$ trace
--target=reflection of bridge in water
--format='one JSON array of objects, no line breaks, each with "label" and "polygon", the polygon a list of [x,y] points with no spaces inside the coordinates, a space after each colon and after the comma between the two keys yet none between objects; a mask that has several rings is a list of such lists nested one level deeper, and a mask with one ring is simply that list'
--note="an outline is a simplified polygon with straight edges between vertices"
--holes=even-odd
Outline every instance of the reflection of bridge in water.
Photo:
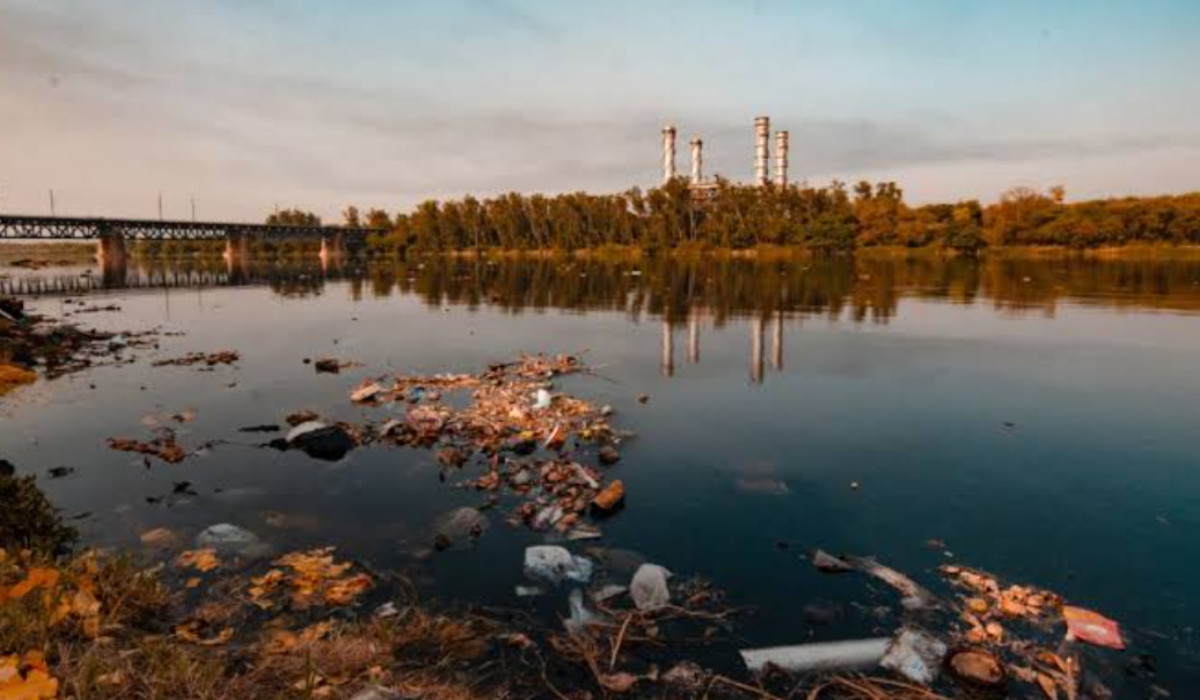
[{"label": "reflection of bridge in water", "polygon": [[30,296],[74,295],[95,292],[124,290],[254,286],[265,286],[279,291],[308,292],[319,290],[326,281],[342,279],[353,273],[339,265],[307,265],[281,266],[277,264],[259,265],[247,265],[201,267],[192,269],[122,266],[118,269],[106,269],[98,274],[91,271],[73,274],[35,274],[0,277],[0,295]]}]

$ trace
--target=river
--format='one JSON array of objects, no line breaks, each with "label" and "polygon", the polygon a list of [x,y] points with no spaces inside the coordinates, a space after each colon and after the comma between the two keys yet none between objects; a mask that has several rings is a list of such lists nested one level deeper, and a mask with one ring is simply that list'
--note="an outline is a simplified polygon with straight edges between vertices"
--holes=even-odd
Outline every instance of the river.
[{"label": "river", "polygon": [[[613,426],[632,432],[613,471],[627,485],[627,508],[603,523],[602,546],[632,550],[680,574],[703,576],[728,593],[731,603],[758,609],[739,624],[739,637],[756,646],[853,637],[889,628],[872,608],[890,601],[887,589],[816,573],[800,554],[810,548],[871,555],[923,582],[944,562],[965,562],[1011,581],[1034,583],[1120,621],[1131,650],[1111,657],[1110,685],[1143,695],[1151,682],[1178,693],[1200,684],[1200,411],[1200,262],[1057,260],[920,260],[634,262],[430,260],[336,270],[263,264],[237,275],[181,264],[130,268],[127,289],[95,283],[83,302],[117,309],[77,314],[79,295],[47,294],[30,301],[33,310],[99,329],[169,331],[158,350],[132,352],[138,359],[39,383],[0,400],[2,456],[39,477],[43,488],[91,544],[137,548],[139,533],[161,526],[192,534],[219,521],[247,527],[280,548],[327,545],[379,567],[399,567],[436,598],[565,615],[565,598],[518,599],[523,548],[544,536],[506,524],[499,513],[476,547],[429,556],[430,523],[449,508],[480,504],[480,494],[442,479],[431,451],[362,447],[334,464],[256,446],[268,437],[238,432],[238,427],[277,422],[300,408],[352,422],[365,415],[346,395],[361,379],[387,373],[473,372],[523,352],[581,353],[595,373],[567,378],[559,388],[615,409]],[[196,418],[175,427],[186,447],[221,441],[180,465],[154,463],[105,447],[108,436],[146,437],[148,423],[187,410]],[[154,359],[226,349],[241,353],[237,365],[212,369],[150,366]],[[1136,654],[1153,654],[1158,677],[1136,680],[1120,670]],[[304,360],[324,356],[358,363],[338,374],[318,374]],[[1,274],[80,280],[81,269],[0,270]],[[833,617],[816,622],[802,611],[816,602]],[[61,465],[75,472],[52,480],[46,472]]]}]

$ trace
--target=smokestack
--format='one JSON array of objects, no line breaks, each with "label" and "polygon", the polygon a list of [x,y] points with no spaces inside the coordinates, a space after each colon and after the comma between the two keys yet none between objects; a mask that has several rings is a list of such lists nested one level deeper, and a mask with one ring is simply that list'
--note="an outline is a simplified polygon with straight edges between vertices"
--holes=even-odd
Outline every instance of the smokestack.
[{"label": "smokestack", "polygon": [[784,188],[788,183],[789,134],[789,131],[778,131],[775,136],[776,140],[776,184]]},{"label": "smokestack", "polygon": [[769,181],[769,147],[770,119],[766,115],[755,118],[756,143],[755,150],[755,183],[761,186],[766,185]]},{"label": "smokestack", "polygon": [[667,125],[662,129],[663,139],[663,184],[666,184],[676,176],[676,128],[672,125]]},{"label": "smokestack", "polygon": [[703,141],[697,137],[690,140],[691,152],[691,177],[692,183],[698,185],[703,181],[703,153],[702,155]]}]

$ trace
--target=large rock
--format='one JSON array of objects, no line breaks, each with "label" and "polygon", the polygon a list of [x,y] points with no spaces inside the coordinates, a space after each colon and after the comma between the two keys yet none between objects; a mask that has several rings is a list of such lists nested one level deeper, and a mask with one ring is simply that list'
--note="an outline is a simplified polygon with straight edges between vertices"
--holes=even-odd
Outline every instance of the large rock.
[{"label": "large rock", "polygon": [[221,553],[235,554],[247,558],[257,558],[268,556],[271,552],[271,547],[260,539],[255,533],[235,525],[224,523],[211,525],[196,536],[196,546],[203,548],[212,548]]}]

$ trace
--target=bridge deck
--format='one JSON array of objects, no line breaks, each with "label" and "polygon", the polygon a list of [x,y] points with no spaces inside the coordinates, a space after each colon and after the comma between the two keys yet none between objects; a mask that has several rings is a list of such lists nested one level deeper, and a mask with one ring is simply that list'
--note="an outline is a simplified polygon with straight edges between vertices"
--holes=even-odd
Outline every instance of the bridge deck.
[{"label": "bridge deck", "polygon": [[173,240],[222,239],[234,235],[242,235],[254,238],[308,238],[337,234],[350,237],[362,237],[381,230],[361,227],[272,225],[223,222],[204,222],[169,220],[120,219],[85,217],[47,217],[0,214],[0,239],[56,239],[75,240],[98,239],[105,235],[119,234],[126,238],[150,240]]}]

